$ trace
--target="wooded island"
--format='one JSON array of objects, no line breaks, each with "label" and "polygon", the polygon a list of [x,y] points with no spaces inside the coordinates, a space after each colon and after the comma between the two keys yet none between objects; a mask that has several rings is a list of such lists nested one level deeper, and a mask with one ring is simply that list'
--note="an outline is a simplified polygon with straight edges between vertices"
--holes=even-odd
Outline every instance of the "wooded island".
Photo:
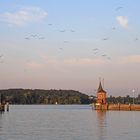
[{"label": "wooded island", "polygon": [[[0,99],[1,103],[4,102],[6,103],[7,102],[11,104],[57,104],[88,104],[95,103],[96,101],[96,97],[94,94],[96,93],[91,93],[91,95],[90,96],[86,94],[82,93],[78,91],[72,90],[58,90],[52,89],[48,90],[36,89],[7,89],[3,90],[0,90]],[[136,104],[140,104],[140,95],[139,95],[136,97],[132,97],[128,95],[124,97],[122,96],[115,97],[113,96],[106,97],[106,101],[109,103],[118,103],[127,104],[131,103],[131,104],[135,103]]]}]

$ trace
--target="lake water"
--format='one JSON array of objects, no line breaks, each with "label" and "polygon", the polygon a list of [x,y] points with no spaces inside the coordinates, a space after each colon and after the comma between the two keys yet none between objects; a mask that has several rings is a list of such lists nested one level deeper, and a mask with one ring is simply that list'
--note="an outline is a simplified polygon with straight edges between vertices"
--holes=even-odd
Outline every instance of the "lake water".
[{"label": "lake water", "polygon": [[9,112],[7,112],[0,114],[0,140],[140,140],[140,112],[122,111],[109,111],[105,112],[92,110],[89,105],[12,105]]}]

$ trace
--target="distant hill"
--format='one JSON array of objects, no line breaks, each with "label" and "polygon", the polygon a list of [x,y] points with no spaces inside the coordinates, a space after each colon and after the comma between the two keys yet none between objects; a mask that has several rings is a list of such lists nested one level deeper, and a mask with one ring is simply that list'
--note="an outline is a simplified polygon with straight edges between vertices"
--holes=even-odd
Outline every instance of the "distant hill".
[{"label": "distant hill", "polygon": [[62,104],[89,104],[90,102],[89,96],[85,94],[78,92],[80,91],[68,90],[56,90],[52,89],[50,90],[34,89],[35,90],[29,89],[8,89],[6,90],[0,90],[1,100],[2,101],[4,102],[8,102],[12,104],[57,104],[55,103]]}]

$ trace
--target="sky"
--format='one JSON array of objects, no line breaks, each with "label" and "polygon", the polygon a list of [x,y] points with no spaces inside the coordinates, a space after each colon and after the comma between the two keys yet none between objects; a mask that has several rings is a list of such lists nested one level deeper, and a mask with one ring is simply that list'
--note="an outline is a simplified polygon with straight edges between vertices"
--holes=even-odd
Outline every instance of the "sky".
[{"label": "sky", "polygon": [[[91,95],[95,95],[99,84],[99,78],[104,79],[104,89],[107,91],[108,95],[121,96],[125,95],[136,96],[140,93],[140,89],[139,85],[140,81],[140,15],[139,17],[140,9],[139,7],[140,1],[138,0],[71,0],[5,0],[0,2],[0,89],[18,88],[43,89],[73,89]],[[132,92],[134,88],[135,93]]]}]

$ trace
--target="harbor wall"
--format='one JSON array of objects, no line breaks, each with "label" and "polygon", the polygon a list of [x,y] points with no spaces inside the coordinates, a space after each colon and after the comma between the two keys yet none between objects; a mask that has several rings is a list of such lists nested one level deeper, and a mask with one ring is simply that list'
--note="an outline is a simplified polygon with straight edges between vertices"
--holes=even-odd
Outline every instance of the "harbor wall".
[{"label": "harbor wall", "polygon": [[132,111],[140,111],[140,105],[136,104],[99,104],[101,105],[97,104],[99,105],[94,104],[94,109],[97,110],[117,110]]}]

